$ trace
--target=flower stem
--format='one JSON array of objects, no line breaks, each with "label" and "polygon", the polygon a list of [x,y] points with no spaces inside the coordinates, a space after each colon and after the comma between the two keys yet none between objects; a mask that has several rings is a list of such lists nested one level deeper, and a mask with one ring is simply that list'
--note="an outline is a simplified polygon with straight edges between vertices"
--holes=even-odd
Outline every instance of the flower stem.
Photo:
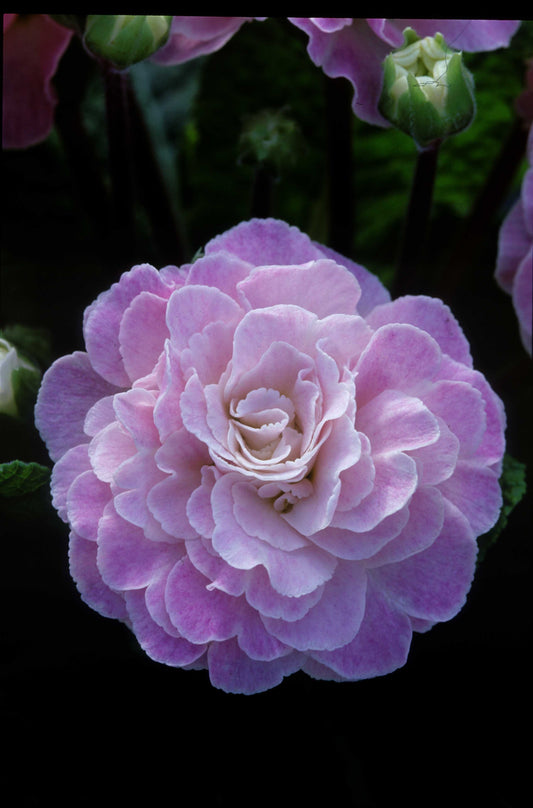
[{"label": "flower stem", "polygon": [[265,218],[272,215],[274,178],[272,170],[268,165],[260,164],[255,169],[252,191],[251,208],[251,216],[256,217]]},{"label": "flower stem", "polygon": [[136,242],[134,220],[134,187],[132,169],[132,149],[130,131],[128,94],[128,75],[117,71],[109,65],[103,64],[103,74],[105,89],[107,133],[108,137],[109,165],[112,193],[112,209],[113,223],[117,244],[134,246]]},{"label": "flower stem", "polygon": [[[528,131],[521,119],[517,118],[512,126],[499,154],[464,226],[454,247],[440,282],[439,296],[451,300],[465,280],[466,275],[474,264],[476,253],[485,242],[487,233],[496,231],[495,218],[504,202],[507,194],[526,151],[527,135]],[[495,267],[489,262],[492,273]]]},{"label": "flower stem", "polygon": [[430,215],[435,180],[440,146],[440,141],[436,141],[428,147],[418,151],[413,180],[412,184],[399,260],[392,291],[393,297],[418,292],[419,261]]},{"label": "flower stem", "polygon": [[352,255],[354,234],[355,198],[353,180],[352,128],[353,113],[351,107],[352,86],[344,79],[332,79],[325,76],[325,88],[329,190],[329,246],[339,252],[348,256]]}]

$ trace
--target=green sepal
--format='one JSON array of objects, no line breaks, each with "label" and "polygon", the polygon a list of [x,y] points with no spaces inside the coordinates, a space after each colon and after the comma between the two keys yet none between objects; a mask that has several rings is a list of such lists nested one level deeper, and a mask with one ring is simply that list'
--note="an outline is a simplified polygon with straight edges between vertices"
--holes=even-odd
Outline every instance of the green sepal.
[{"label": "green sepal", "polygon": [[7,498],[22,496],[33,492],[48,484],[50,477],[50,469],[36,462],[25,462],[18,460],[12,461],[0,464],[0,496]]},{"label": "green sepal", "polygon": [[120,70],[125,69],[136,63],[149,57],[162,47],[168,40],[172,20],[172,16],[128,15],[87,15],[87,19],[84,37],[84,43],[88,50]]},{"label": "green sepal", "polygon": [[502,473],[500,479],[500,484],[502,492],[502,506],[498,520],[492,529],[480,537],[478,541],[479,550],[478,555],[478,563],[482,562],[488,550],[497,540],[507,525],[510,514],[523,498],[527,491],[526,476],[526,465],[507,454],[503,458]]}]

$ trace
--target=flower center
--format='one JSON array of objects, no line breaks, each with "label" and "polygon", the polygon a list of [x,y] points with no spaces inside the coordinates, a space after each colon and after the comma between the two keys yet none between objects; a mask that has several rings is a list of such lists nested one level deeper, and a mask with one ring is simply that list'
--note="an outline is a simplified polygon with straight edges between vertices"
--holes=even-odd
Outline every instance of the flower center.
[{"label": "flower center", "polygon": [[392,96],[397,101],[408,89],[408,74],[414,76],[425,96],[435,107],[440,112],[444,111],[448,89],[446,77],[448,65],[449,55],[434,37],[427,36],[391,54],[396,70],[396,78],[390,90]]},{"label": "flower center", "polygon": [[298,425],[294,405],[289,398],[275,389],[259,388],[249,392],[245,398],[230,404],[230,413],[228,442],[233,451],[246,462],[267,466],[298,458],[301,450],[302,435]]}]

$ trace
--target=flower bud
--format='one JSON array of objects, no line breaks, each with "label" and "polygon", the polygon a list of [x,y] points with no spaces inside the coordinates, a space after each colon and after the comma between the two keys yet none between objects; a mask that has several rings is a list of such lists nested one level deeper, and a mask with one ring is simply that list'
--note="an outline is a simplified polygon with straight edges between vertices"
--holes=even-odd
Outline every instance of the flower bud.
[{"label": "flower bud", "polygon": [[124,69],[150,56],[162,47],[168,39],[173,16],[155,15],[88,15],[84,37],[84,42],[89,51],[106,60],[118,69]]},{"label": "flower bud", "polygon": [[[25,387],[38,387],[40,379],[40,373],[35,366],[21,357],[14,346],[6,340],[0,337],[0,413],[15,416],[19,414],[21,402],[17,400]],[[21,376],[24,381],[20,385]],[[31,380],[29,386],[27,380]]]},{"label": "flower bud", "polygon": [[419,148],[426,148],[431,144],[463,130],[471,123],[475,114],[474,82],[471,74],[464,66],[461,52],[450,50],[441,34],[420,39],[412,29],[407,28],[404,32],[404,47],[388,55],[384,63],[384,83],[379,105],[380,112],[389,122],[412,137]]},{"label": "flower bud", "polygon": [[240,162],[258,165],[267,165],[279,172],[285,166],[293,161],[300,137],[300,131],[296,122],[286,115],[284,110],[278,110],[264,109],[247,119],[240,137]]}]

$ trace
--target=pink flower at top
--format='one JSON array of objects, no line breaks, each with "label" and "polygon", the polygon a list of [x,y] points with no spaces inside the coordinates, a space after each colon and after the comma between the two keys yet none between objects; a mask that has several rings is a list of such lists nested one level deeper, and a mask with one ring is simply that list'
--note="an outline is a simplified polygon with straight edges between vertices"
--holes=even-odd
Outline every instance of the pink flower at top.
[{"label": "pink flower at top", "polygon": [[3,14],[3,148],[26,148],[44,140],[51,131],[57,98],[51,82],[60,60],[70,41],[72,32],[52,20],[49,16],[41,14]]},{"label": "pink flower at top", "polygon": [[520,196],[506,217],[500,229],[495,277],[500,287],[511,295],[518,320],[522,342],[527,352],[532,355],[532,303],[533,285],[532,281],[533,265],[533,126],[530,126],[527,148],[529,167],[523,179]]},{"label": "pink flower at top", "polygon": [[196,57],[218,51],[235,34],[244,23],[255,20],[261,21],[267,18],[258,17],[173,16],[168,42],[150,59],[155,62],[169,65],[181,63]]},{"label": "pink flower at top", "polygon": [[457,50],[472,51],[485,51],[507,46],[521,23],[516,20],[363,19],[355,18],[312,18],[288,17],[290,21],[309,36],[308,52],[313,62],[324,70],[329,77],[346,77],[354,87],[353,112],[361,119],[375,125],[390,126],[377,109],[383,82],[383,61],[388,54],[403,45],[403,31],[408,27],[413,28],[421,38],[441,33],[450,47]]},{"label": "pink flower at top", "polygon": [[450,619],[463,607],[474,574],[478,536],[495,524],[501,505],[499,478],[504,447],[505,417],[502,404],[481,373],[474,369],[465,334],[441,300],[411,295],[393,301],[378,280],[367,271],[279,220],[254,218],[209,241],[201,258],[183,268],[136,265],[89,306],[83,319],[86,350],[58,359],[45,374],[36,406],[36,423],[55,463],[52,476],[53,503],[70,528],[70,570],[84,601],[101,614],[126,622],[149,657],[172,666],[206,668],[213,685],[228,692],[250,694],[271,688],[299,669],[316,678],[351,681],[390,673],[406,662],[413,633]]}]

